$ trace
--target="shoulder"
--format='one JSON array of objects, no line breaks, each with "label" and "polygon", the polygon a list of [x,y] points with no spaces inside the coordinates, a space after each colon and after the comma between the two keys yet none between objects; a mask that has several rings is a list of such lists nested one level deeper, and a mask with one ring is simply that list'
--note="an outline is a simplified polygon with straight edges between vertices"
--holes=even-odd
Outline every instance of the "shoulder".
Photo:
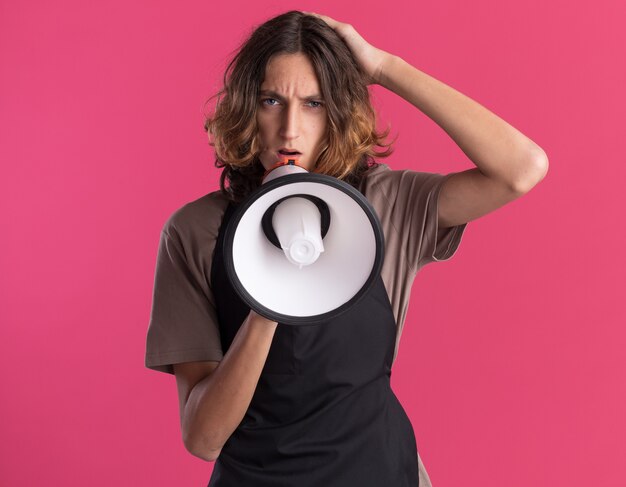
[{"label": "shoulder", "polygon": [[367,171],[364,175],[360,189],[363,194],[369,199],[376,199],[384,196],[387,199],[395,200],[399,197],[417,193],[429,192],[444,181],[445,176],[441,174],[435,173],[423,172],[405,169],[403,170],[392,170],[387,164],[378,164]]},{"label": "shoulder", "polygon": [[170,237],[176,236],[182,241],[193,240],[210,236],[217,236],[223,216],[228,204],[228,198],[219,191],[214,191],[187,203],[174,211],[165,222],[162,231]]}]

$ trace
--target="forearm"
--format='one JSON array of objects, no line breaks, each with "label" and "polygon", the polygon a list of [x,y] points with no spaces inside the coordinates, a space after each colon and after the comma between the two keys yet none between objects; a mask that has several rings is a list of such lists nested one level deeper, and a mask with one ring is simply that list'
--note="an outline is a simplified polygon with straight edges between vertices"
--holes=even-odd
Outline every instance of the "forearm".
[{"label": "forearm", "polygon": [[226,441],[241,422],[249,406],[268,355],[277,324],[251,312],[242,324],[229,349],[217,368],[207,377],[198,383],[192,390],[186,403],[182,420],[182,427],[185,443],[190,450],[205,457],[219,451]]},{"label": "forearm", "polygon": [[491,178],[508,184],[514,187],[522,185],[527,181],[539,177],[547,164],[547,158],[543,150],[531,140],[512,126],[478,103],[461,93],[412,66],[399,57],[389,54],[382,67],[379,83],[408,101],[430,118],[444,130],[479,169],[482,173]]}]

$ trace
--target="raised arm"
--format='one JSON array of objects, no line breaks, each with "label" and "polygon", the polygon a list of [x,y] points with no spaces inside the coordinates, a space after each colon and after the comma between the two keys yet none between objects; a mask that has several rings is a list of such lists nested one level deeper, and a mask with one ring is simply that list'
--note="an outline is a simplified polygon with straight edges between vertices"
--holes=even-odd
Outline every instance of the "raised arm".
[{"label": "raised arm", "polygon": [[376,83],[394,92],[413,105],[439,125],[455,142],[477,167],[454,174],[445,182],[439,197],[439,228],[461,224],[477,218],[498,208],[524,194],[543,179],[548,169],[548,159],[542,148],[512,126],[478,103],[461,93],[412,66],[399,57],[379,49],[367,43],[351,25],[335,21],[327,16],[312,14],[325,21],[348,45],[364,73],[369,76],[371,83]]},{"label": "raised arm", "polygon": [[180,405],[181,427],[184,445],[191,454],[208,461],[214,461],[218,457],[222,447],[242,420],[249,406],[268,355],[277,323],[266,319],[251,311],[236,335],[229,349],[220,362],[201,362],[183,363],[174,365]]}]

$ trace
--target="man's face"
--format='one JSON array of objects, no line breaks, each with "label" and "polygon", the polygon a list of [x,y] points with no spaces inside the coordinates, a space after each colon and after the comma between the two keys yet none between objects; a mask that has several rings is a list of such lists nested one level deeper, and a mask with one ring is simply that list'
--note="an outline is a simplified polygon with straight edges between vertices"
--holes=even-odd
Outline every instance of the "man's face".
[{"label": "man's face", "polygon": [[326,140],[327,120],[327,113],[313,65],[304,54],[297,54],[283,54],[272,57],[266,67],[265,77],[260,90],[257,113],[258,137],[261,151],[260,159],[266,171],[285,156],[289,152],[298,152],[293,156],[298,158],[301,165],[311,172],[314,167]]}]

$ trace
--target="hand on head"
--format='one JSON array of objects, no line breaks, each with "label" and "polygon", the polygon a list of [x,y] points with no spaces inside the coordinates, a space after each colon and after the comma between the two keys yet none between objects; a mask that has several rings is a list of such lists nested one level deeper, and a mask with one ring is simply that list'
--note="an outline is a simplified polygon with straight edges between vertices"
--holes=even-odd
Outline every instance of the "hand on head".
[{"label": "hand on head", "polygon": [[346,43],[355,58],[361,69],[367,76],[369,80],[369,84],[380,84],[385,62],[389,58],[389,53],[375,47],[368,43],[356,30],[351,24],[343,23],[324,15],[311,12],[302,12],[318,18],[323,21],[336,32],[341,39]]}]

